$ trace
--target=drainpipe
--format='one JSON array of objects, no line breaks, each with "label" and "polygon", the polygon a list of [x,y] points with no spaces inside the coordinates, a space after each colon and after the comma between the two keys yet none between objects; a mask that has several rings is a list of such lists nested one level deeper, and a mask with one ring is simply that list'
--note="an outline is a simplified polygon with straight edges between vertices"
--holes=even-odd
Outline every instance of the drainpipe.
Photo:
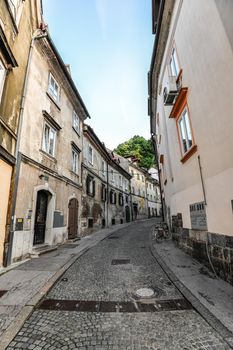
[{"label": "drainpipe", "polygon": [[16,156],[16,160],[13,190],[12,199],[11,218],[9,234],[8,234],[4,243],[4,254],[3,263],[4,267],[10,266],[11,262],[15,225],[15,216],[16,202],[18,190],[19,177],[21,161],[22,158],[19,150],[21,133],[22,129],[23,117],[27,92],[29,76],[30,69],[35,39],[36,40],[47,37],[47,33],[45,33],[39,29],[35,31],[35,32],[31,40],[31,45],[30,45],[28,58],[25,76],[23,88],[23,92],[20,106],[19,117],[19,123],[17,135],[16,148],[15,152]]},{"label": "drainpipe", "polygon": [[198,155],[198,161],[200,174],[202,187],[203,194],[204,200],[204,204],[207,205],[206,196],[205,188],[204,183],[202,169],[200,157],[200,155]]}]

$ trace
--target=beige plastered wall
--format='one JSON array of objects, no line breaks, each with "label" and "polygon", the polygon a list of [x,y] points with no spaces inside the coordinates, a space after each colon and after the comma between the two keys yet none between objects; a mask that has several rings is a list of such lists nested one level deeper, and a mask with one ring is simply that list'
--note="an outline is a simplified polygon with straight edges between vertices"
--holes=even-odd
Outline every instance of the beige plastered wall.
[{"label": "beige plastered wall", "polygon": [[5,234],[6,218],[7,216],[8,202],[10,187],[12,171],[12,167],[5,162],[1,159],[0,160],[0,200],[1,204],[0,217],[0,266],[1,266],[3,258],[3,251]]},{"label": "beige plastered wall", "polygon": [[[176,45],[180,66],[183,70],[183,87],[188,87],[188,104],[195,142],[197,146],[197,152],[188,159],[183,165],[180,161],[181,157],[175,119],[169,119],[170,107],[163,106],[162,94],[158,95],[159,125],[156,132],[162,135],[161,142],[158,146],[159,153],[164,155],[164,163],[162,167],[162,184],[165,192],[166,204],[171,208],[171,215],[182,213],[184,227],[191,228],[189,205],[194,203],[204,201],[198,159],[199,154],[202,167],[207,204],[206,208],[207,216],[208,231],[222,234],[233,235],[233,215],[231,203],[233,199],[233,120],[232,116],[233,104],[233,52],[215,3],[211,0],[185,0],[177,1],[173,15],[170,32],[160,73],[159,84],[162,92],[167,82],[168,76],[167,65],[173,43]],[[166,187],[163,183],[167,180]]]}]

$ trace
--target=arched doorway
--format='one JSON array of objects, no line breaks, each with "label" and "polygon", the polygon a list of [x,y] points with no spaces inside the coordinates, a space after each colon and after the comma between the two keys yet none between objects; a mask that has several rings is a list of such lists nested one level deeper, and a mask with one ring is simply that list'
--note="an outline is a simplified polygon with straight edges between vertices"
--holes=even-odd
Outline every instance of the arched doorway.
[{"label": "arched doorway", "polygon": [[77,237],[78,227],[78,202],[76,198],[72,198],[69,202],[68,209],[69,207],[69,212],[68,217],[69,215],[68,224],[68,239],[73,239]]},{"label": "arched doorway", "polygon": [[126,222],[130,222],[130,210],[129,206],[126,206],[125,209]]},{"label": "arched doorway", "polygon": [[46,220],[47,216],[48,198],[48,194],[49,193],[44,190],[40,190],[37,194],[36,211],[35,218],[34,233],[34,237],[33,244],[35,245],[39,244],[43,244],[45,240]]}]

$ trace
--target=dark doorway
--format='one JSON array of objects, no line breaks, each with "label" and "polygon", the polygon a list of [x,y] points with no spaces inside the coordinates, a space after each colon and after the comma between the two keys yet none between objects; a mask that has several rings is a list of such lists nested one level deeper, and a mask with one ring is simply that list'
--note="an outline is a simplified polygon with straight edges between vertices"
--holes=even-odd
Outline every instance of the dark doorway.
[{"label": "dark doorway", "polygon": [[76,198],[72,198],[69,202],[69,207],[68,205],[69,211],[68,230],[68,239],[73,239],[77,237],[78,225],[78,202]]},{"label": "dark doorway", "polygon": [[34,239],[33,244],[35,245],[39,244],[43,244],[45,239],[46,221],[47,214],[48,198],[48,194],[46,191],[42,190],[37,192],[37,198],[36,211],[35,220],[34,235]]},{"label": "dark doorway", "polygon": [[134,220],[136,220],[138,215],[138,204],[137,203],[133,203],[133,208],[134,216]]},{"label": "dark doorway", "polygon": [[126,222],[130,222],[130,210],[129,206],[126,206],[125,209]]}]

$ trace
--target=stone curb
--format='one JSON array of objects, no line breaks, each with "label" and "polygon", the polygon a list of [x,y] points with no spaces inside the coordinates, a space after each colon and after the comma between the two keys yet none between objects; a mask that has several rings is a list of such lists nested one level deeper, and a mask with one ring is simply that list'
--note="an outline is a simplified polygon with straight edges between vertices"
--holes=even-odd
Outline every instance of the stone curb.
[{"label": "stone curb", "polygon": [[152,241],[151,244],[151,253],[152,255],[168,277],[185,298],[191,303],[193,307],[205,320],[223,339],[228,345],[233,350],[233,334],[228,328],[224,326],[220,320],[205,307],[197,297],[193,295],[191,291],[180,281],[174,273],[160,256]]},{"label": "stone curb", "polygon": [[[10,324],[7,328],[2,334],[0,338],[0,350],[5,350],[20,330],[26,321],[32,314],[36,306],[49,291],[57,281],[71,266],[73,264],[84,254],[90,249],[108,237],[115,232],[123,229],[134,223],[142,221],[138,220],[109,229],[106,229],[110,231],[103,237],[98,238],[100,239],[95,239],[94,242],[87,242],[87,246],[85,247],[79,252],[67,260],[65,264],[58,270],[54,274],[45,284],[22,308],[15,318]],[[102,233],[99,231],[92,234],[95,235],[95,233]]]}]

